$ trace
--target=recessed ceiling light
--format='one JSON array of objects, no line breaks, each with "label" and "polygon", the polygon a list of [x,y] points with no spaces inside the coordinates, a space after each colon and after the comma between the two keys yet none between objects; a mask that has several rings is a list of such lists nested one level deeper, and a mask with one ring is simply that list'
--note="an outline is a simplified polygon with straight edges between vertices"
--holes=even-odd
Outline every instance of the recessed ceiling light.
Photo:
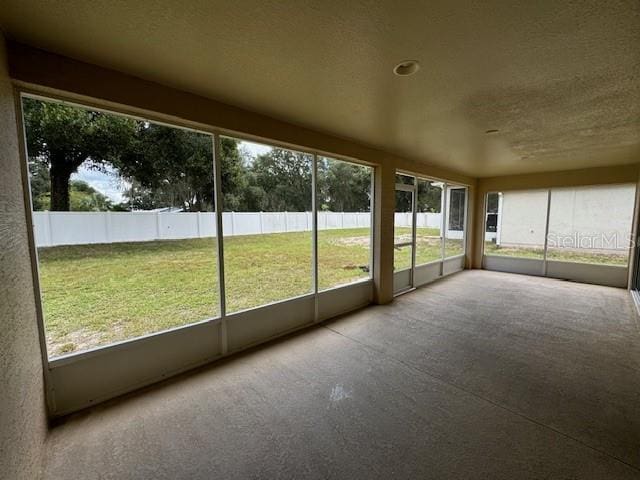
[{"label": "recessed ceiling light", "polygon": [[497,129],[490,129],[485,131],[486,134],[492,134],[497,133],[500,131]]},{"label": "recessed ceiling light", "polygon": [[401,76],[407,76],[411,75],[415,73],[419,70],[420,66],[418,62],[414,60],[405,60],[394,67],[393,71],[396,75]]}]

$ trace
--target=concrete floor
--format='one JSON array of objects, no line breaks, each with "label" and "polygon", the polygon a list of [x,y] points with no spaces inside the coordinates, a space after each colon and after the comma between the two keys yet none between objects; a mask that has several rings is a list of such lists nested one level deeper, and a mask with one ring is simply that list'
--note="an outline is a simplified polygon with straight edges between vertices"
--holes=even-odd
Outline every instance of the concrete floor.
[{"label": "concrete floor", "polygon": [[45,477],[52,479],[121,479],[302,478],[623,479],[640,478],[640,332],[630,298],[625,290],[485,271],[465,271],[398,298],[393,305],[372,307],[141,392],[73,416],[54,429],[49,437]]}]

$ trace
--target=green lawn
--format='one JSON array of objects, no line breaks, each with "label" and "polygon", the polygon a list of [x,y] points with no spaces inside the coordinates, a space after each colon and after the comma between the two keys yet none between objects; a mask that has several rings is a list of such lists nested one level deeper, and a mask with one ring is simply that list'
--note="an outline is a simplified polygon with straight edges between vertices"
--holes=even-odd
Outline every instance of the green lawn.
[{"label": "green lawn", "polygon": [[[565,248],[549,248],[547,254],[547,259],[560,261],[571,262],[595,264],[626,266],[628,261],[628,251],[617,252],[605,251],[599,252]],[[544,251],[542,247],[537,248],[511,247],[501,247],[497,246],[492,242],[485,242],[485,254],[487,255],[542,259],[544,255]]]},{"label": "green lawn", "polygon": [[[219,303],[215,238],[201,239],[54,247],[39,249],[40,275],[49,352],[52,356],[102,345],[199,321],[219,315]],[[225,241],[225,280],[228,312],[233,312],[305,294],[311,292],[311,232],[228,237]],[[369,230],[365,229],[321,230],[318,235],[319,282],[320,290],[348,283],[369,277]],[[419,228],[417,232],[416,265],[440,259],[441,247],[438,229]],[[549,258],[568,261],[626,265],[627,254],[604,254],[569,251],[549,250]],[[486,243],[485,254],[532,258],[542,258],[542,249],[498,248],[492,243]],[[409,246],[394,250],[394,265],[396,270],[408,268],[411,262]],[[447,239],[446,257],[462,253],[462,241]],[[410,228],[397,228],[396,235],[398,242],[410,238]]]},{"label": "green lawn", "polygon": [[[216,257],[216,239],[201,239],[53,247],[39,249],[40,275],[49,353],[55,355],[93,347],[202,320],[219,314],[219,302]],[[225,239],[225,282],[228,313],[311,292],[311,232],[292,233],[230,237]],[[319,284],[322,289],[369,277],[369,229],[344,229],[320,231],[318,236]]]}]

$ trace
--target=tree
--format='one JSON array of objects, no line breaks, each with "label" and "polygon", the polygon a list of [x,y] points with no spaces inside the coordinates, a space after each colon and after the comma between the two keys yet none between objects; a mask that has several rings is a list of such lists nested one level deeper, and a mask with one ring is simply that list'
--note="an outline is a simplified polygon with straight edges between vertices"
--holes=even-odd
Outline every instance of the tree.
[{"label": "tree", "polygon": [[221,182],[223,198],[223,209],[230,211],[245,211],[250,210],[249,202],[253,200],[256,195],[260,196],[261,192],[253,191],[249,183],[250,180],[244,157],[238,147],[239,141],[228,137],[221,137],[220,141],[221,149]]},{"label": "tree", "polygon": [[[46,198],[46,208],[53,210],[70,210],[70,177],[85,162],[90,162],[90,167],[105,170],[109,164],[132,185],[125,194],[129,208],[145,208],[178,207],[187,211],[211,210],[215,204],[212,137],[207,134],[130,119],[120,116],[57,103],[25,98],[23,105],[28,148],[34,209],[44,209],[41,199]],[[257,201],[264,193],[258,188],[249,186],[244,161],[238,150],[238,141],[225,137],[221,138],[222,161],[222,181],[225,204],[235,209],[247,208],[247,199]]]},{"label": "tree", "polygon": [[259,187],[265,192],[262,211],[310,211],[312,195],[312,160],[311,155],[278,148],[273,148],[270,152],[257,156],[250,168],[255,176],[253,179],[254,187]]},{"label": "tree", "polygon": [[70,211],[107,211],[113,209],[113,205],[109,198],[96,190],[84,181],[75,180],[71,180],[70,185]]},{"label": "tree", "polygon": [[31,189],[33,210],[37,211],[48,210],[50,209],[50,199],[51,183],[48,166],[42,162],[29,160],[30,185]]},{"label": "tree", "polygon": [[370,211],[371,193],[371,174],[369,169],[364,167],[345,162],[321,157],[318,163],[318,208],[322,210],[358,212]]},{"label": "tree", "polygon": [[136,121],[127,118],[53,102],[46,102],[26,97],[23,102],[27,146],[31,163],[39,163],[49,168],[50,186],[50,210],[67,211],[70,207],[69,183],[71,175],[88,159],[98,168],[105,163],[117,163],[118,158],[128,147],[136,130]]},{"label": "tree", "polygon": [[214,184],[212,139],[210,135],[151,123],[139,122],[132,140],[128,146],[114,162],[121,175],[129,179],[132,186],[129,192],[125,192],[131,205],[137,208],[179,207],[187,211],[201,211],[212,210],[215,201],[214,194]]},{"label": "tree", "polygon": [[[176,207],[185,211],[212,211],[215,204],[212,135],[141,121],[67,105],[26,98],[23,103],[30,167],[34,208],[56,210],[91,209],[100,204],[112,209],[117,207],[102,201],[91,192],[74,193],[76,200],[82,198],[82,202],[73,204],[70,176],[83,164],[104,171],[115,171],[131,185],[124,194],[128,201],[119,208],[149,209]],[[312,156],[276,147],[254,158],[239,148],[241,141],[221,136],[221,181],[224,210],[241,211],[309,211],[311,207],[312,183]],[[370,175],[368,169],[337,160],[321,159],[318,165],[318,196],[321,208],[337,211],[368,211],[370,206]]]},{"label": "tree", "polygon": [[[70,180],[69,201],[70,211],[106,211],[118,209],[118,206],[114,206],[110,199],[83,181],[77,180]],[[33,209],[37,211],[46,210],[50,210],[51,196],[51,192],[47,188],[36,195],[35,192],[32,196],[33,200]],[[37,192],[40,188],[34,186],[34,182],[32,182],[32,191]]]},{"label": "tree", "polygon": [[440,213],[442,204],[442,198],[443,192],[442,183],[419,180],[418,183],[418,194],[417,198],[418,206],[418,212]]}]

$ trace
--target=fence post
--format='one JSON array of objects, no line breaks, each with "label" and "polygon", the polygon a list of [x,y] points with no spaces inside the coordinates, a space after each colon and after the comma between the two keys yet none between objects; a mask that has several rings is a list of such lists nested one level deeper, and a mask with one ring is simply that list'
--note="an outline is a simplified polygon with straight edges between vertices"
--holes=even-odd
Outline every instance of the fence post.
[{"label": "fence post", "polygon": [[235,233],[235,216],[233,210],[231,213],[231,235],[233,236]]},{"label": "fence post", "polygon": [[197,213],[197,236],[198,238],[202,238],[201,231],[201,213],[199,210]]},{"label": "fence post", "polygon": [[157,240],[161,239],[161,231],[160,218],[160,214],[159,212],[155,212],[156,218],[156,238]]},{"label": "fence post", "polygon": [[110,211],[106,211],[106,215],[104,216],[105,222],[104,221],[105,227],[105,235],[106,243],[112,243],[111,232],[112,226],[111,217],[111,213]]},{"label": "fence post", "polygon": [[51,216],[50,211],[46,211],[46,223],[48,231],[48,245],[50,246],[54,245],[53,236],[53,232]]},{"label": "fence post", "polygon": [[263,213],[261,210],[259,213],[259,218],[260,234],[262,234],[264,233],[263,222]]},{"label": "fence post", "polygon": [[288,232],[288,224],[287,215],[287,211],[285,211],[284,214],[284,220],[285,226],[284,231],[285,233]]}]

